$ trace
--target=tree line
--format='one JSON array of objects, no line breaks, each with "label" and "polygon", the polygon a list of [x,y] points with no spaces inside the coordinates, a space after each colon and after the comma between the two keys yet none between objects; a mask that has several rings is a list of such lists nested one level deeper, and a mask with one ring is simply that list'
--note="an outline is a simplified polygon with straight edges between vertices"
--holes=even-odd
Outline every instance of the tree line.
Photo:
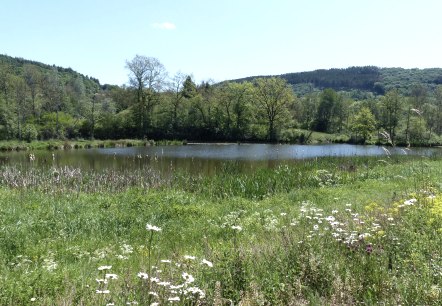
[{"label": "tree line", "polygon": [[207,81],[196,84],[190,75],[179,72],[170,77],[159,59],[138,55],[125,63],[129,76],[128,86],[99,85],[99,81],[59,67],[40,65],[26,61],[16,64],[10,61],[0,61],[0,140],[17,139],[30,141],[37,139],[74,139],[83,138],[116,139],[120,138],[197,140],[204,141],[254,141],[307,143],[313,131],[346,135],[349,142],[378,142],[407,145],[412,144],[424,145],[441,143],[442,125],[442,85],[430,90],[422,84],[411,84],[407,95],[397,88],[391,88],[382,95],[372,95],[358,100],[348,93],[328,88],[318,91],[311,91],[301,95],[282,77],[257,78],[238,82],[224,82],[215,84]]}]

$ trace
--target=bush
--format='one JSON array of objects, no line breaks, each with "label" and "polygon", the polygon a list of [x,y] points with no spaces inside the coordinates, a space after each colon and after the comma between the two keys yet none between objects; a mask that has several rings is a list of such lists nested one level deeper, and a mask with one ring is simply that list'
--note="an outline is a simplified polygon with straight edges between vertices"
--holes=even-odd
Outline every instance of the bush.
[{"label": "bush", "polygon": [[26,124],[23,128],[23,137],[27,142],[31,142],[32,141],[37,140],[38,136],[38,132],[36,126],[33,124]]}]

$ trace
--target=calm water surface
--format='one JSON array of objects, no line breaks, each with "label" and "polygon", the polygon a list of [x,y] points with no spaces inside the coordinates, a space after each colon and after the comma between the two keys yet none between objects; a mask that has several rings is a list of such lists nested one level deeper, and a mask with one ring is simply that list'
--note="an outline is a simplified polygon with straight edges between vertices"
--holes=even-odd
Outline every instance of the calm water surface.
[{"label": "calm water surface", "polygon": [[30,152],[16,152],[0,153],[0,164],[17,165],[24,167],[57,167],[64,166],[77,167],[87,170],[98,170],[107,169],[122,170],[139,169],[145,167],[150,167],[162,172],[169,172],[179,170],[194,174],[211,174],[219,167],[226,164],[232,164],[241,171],[253,170],[259,167],[267,167],[272,168],[283,163],[299,162],[304,159],[326,157],[361,156],[384,156],[388,154],[403,155],[407,154],[429,156],[441,156],[442,148],[414,148],[410,149],[398,148],[389,148],[387,152],[384,148],[376,146],[366,146],[342,144],[306,145],[239,144],[190,144],[185,146],[167,146],[89,149],[54,151],[35,151],[35,161],[31,163],[29,159]]}]

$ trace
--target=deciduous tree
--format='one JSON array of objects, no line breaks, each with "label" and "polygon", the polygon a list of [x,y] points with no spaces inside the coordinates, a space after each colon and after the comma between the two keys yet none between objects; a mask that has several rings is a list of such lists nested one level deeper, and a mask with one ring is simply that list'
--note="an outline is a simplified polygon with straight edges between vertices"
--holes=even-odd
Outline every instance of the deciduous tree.
[{"label": "deciduous tree", "polygon": [[256,104],[260,112],[263,113],[266,120],[268,135],[267,133],[268,140],[273,142],[277,140],[277,135],[285,119],[289,119],[289,114],[288,110],[295,100],[295,97],[292,88],[288,86],[287,82],[284,79],[272,77],[273,78],[263,78],[255,79],[255,85],[256,91],[254,97],[257,103]]},{"label": "deciduous tree", "polygon": [[126,68],[130,70],[129,79],[130,84],[137,90],[137,105],[134,111],[135,116],[139,130],[139,136],[146,137],[152,124],[152,114],[154,106],[159,102],[159,98],[158,94],[165,84],[165,79],[167,75],[165,68],[156,58],[137,55],[131,60],[126,62]]},{"label": "deciduous tree", "polygon": [[393,146],[395,144],[397,128],[399,124],[402,115],[403,103],[402,97],[399,94],[397,89],[393,89],[388,91],[385,96],[381,99],[380,106],[380,110],[381,126],[387,131]]},{"label": "deciduous tree", "polygon": [[376,121],[374,116],[368,107],[363,106],[360,110],[354,117],[351,121],[351,129],[356,135],[356,136],[361,138],[363,143],[369,138],[372,132],[376,130]]}]

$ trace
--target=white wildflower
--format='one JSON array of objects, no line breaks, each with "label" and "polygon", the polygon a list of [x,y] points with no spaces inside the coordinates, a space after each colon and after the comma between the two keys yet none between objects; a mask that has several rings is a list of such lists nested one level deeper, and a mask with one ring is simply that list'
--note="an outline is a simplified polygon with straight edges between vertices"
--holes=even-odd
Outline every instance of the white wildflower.
[{"label": "white wildflower", "polygon": [[146,230],[150,231],[154,231],[158,232],[161,231],[161,228],[158,227],[147,223],[146,226]]},{"label": "white wildflower", "polygon": [[96,290],[96,293],[99,294],[108,294],[111,292],[108,290]]},{"label": "white wildflower", "polygon": [[365,238],[369,237],[372,235],[369,233],[363,233],[358,236],[359,240],[361,240]]},{"label": "white wildflower", "polygon": [[96,279],[97,284],[98,283],[102,283],[107,284],[108,283],[107,279]]},{"label": "white wildflower", "polygon": [[99,272],[100,271],[105,270],[109,270],[113,267],[111,265],[107,266],[106,265],[98,267]]},{"label": "white wildflower", "polygon": [[44,259],[43,267],[48,271],[50,272],[54,271],[57,267],[58,265],[52,257]]},{"label": "white wildflower", "polygon": [[417,199],[413,198],[411,199],[407,200],[404,202],[404,206],[405,205],[409,206],[412,205],[417,202]]},{"label": "white wildflower", "polygon": [[184,284],[180,284],[182,285],[170,285],[171,292],[177,290],[175,289],[180,289],[184,287]]},{"label": "white wildflower", "polygon": [[176,301],[180,301],[180,298],[177,296],[173,297],[168,298],[168,301],[172,302]]},{"label": "white wildflower", "polygon": [[140,272],[136,275],[140,278],[143,279],[148,279],[148,274],[144,272]]},{"label": "white wildflower", "polygon": [[106,274],[105,273],[105,278],[108,279],[118,279],[118,275],[117,274],[113,274],[110,273]]},{"label": "white wildflower", "polygon": [[187,255],[186,256],[185,254],[184,259],[190,260],[194,260],[197,258],[195,256]]},{"label": "white wildflower", "polygon": [[204,291],[197,287],[190,287],[185,290],[185,293],[190,293],[194,295],[199,295],[200,298],[204,298],[205,296],[205,295]]},{"label": "white wildflower", "polygon": [[239,231],[243,230],[242,229],[242,227],[241,226],[234,225],[230,227],[232,228],[231,229]]},{"label": "white wildflower", "polygon": [[201,263],[207,265],[209,267],[213,267],[213,263],[205,259],[203,259]]},{"label": "white wildflower", "polygon": [[152,282],[159,283],[160,281],[160,279],[156,277],[151,277],[150,281]]},{"label": "white wildflower", "polygon": [[132,246],[127,244],[123,244],[120,248],[123,254],[129,254],[133,253],[133,248]]},{"label": "white wildflower", "polygon": [[171,263],[171,260],[165,259],[160,261],[163,263]]},{"label": "white wildflower", "polygon": [[195,281],[193,280],[195,280],[193,276],[185,272],[184,273],[183,271],[182,276],[186,283],[191,283]]}]

